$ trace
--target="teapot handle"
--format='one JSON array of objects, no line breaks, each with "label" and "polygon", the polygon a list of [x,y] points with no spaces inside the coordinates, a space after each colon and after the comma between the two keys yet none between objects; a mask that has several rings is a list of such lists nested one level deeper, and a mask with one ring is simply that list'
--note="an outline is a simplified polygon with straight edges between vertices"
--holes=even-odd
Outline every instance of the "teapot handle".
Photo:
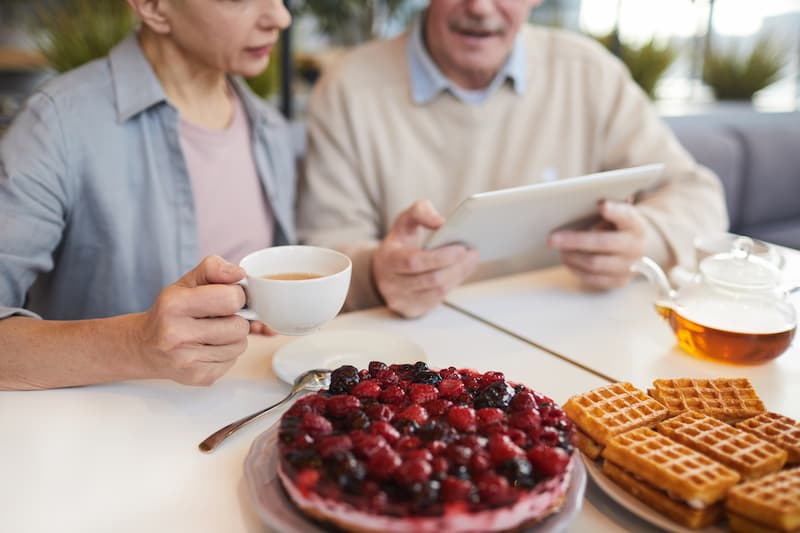
[{"label": "teapot handle", "polygon": [[651,258],[644,256],[633,263],[630,267],[631,272],[643,275],[650,283],[655,285],[658,289],[660,297],[671,300],[675,298],[675,292],[670,285],[666,275],[659,265]]}]

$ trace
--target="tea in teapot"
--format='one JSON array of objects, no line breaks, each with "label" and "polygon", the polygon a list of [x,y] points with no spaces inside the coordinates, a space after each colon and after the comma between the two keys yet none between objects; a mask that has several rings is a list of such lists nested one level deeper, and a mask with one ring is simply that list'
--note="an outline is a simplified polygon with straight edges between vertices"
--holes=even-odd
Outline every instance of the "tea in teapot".
[{"label": "tea in teapot", "polygon": [[650,258],[642,258],[631,269],[642,274],[659,287],[660,293],[655,305],[657,311],[668,323],[676,336],[680,347],[688,353],[731,362],[753,364],[770,360],[785,352],[793,340],[796,329],[796,315],[794,307],[786,298],[787,293],[779,288],[780,272],[775,265],[751,254],[748,247],[749,238],[742,238],[734,243],[734,250],[708,257],[700,263],[699,273],[677,290],[671,288],[663,271]]},{"label": "tea in teapot", "polygon": [[691,354],[740,363],[758,363],[770,360],[780,355],[789,347],[795,334],[796,326],[790,323],[781,311],[763,308],[745,324],[736,324],[736,315],[724,309],[713,309],[714,306],[687,302],[681,307],[659,302],[655,306],[658,313],[667,321],[674,333],[681,348]]}]

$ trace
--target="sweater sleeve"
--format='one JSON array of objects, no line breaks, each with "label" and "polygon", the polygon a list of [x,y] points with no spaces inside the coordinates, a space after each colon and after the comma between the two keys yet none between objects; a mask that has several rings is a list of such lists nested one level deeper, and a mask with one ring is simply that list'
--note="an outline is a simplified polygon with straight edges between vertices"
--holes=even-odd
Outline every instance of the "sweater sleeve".
[{"label": "sweater sleeve", "polygon": [[712,171],[696,163],[657,114],[645,93],[633,82],[624,66],[614,59],[603,67],[599,106],[601,118],[598,122],[598,144],[603,147],[601,165],[605,170],[654,163],[665,163],[662,185],[645,193],[636,201],[648,222],[646,254],[667,268],[678,264],[691,268],[694,264],[693,237],[699,233],[723,231],[727,228],[728,220],[723,191],[720,181]]},{"label": "sweater sleeve", "polygon": [[308,147],[300,183],[298,207],[298,231],[301,242],[313,245],[335,248],[349,256],[353,263],[351,286],[345,306],[345,311],[383,305],[372,275],[372,257],[382,234],[378,204],[372,194],[364,166],[363,154],[359,154],[359,142],[352,122],[354,115],[349,108],[354,105],[352,88],[342,86],[346,77],[334,69],[317,84],[309,104],[308,125]]}]

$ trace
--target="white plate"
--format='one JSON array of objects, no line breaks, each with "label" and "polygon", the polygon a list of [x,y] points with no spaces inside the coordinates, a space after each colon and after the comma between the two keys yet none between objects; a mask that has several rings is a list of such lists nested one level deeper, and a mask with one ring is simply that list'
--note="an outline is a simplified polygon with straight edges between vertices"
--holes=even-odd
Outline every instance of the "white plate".
[{"label": "white plate", "polygon": [[671,533],[723,533],[729,530],[718,525],[696,530],[691,529],[681,526],[648,506],[623,489],[604,474],[600,464],[586,457],[581,454],[587,470],[593,480],[606,494],[623,507],[644,520]]},{"label": "white plate", "polygon": [[[277,477],[278,447],[277,439],[278,425],[276,424],[265,431],[253,443],[244,464],[244,473],[249,493],[258,515],[271,529],[283,533],[326,533],[321,525],[307,520],[287,497]],[[581,509],[586,483],[586,473],[582,463],[578,458],[576,453],[573,462],[573,479],[561,509],[558,513],[552,515],[537,525],[523,530],[523,532],[550,533],[563,533]]]},{"label": "white plate", "polygon": [[275,352],[272,361],[273,370],[280,379],[289,384],[293,384],[295,378],[305,371],[317,368],[334,369],[342,365],[350,364],[360,369],[367,368],[370,361],[381,361],[388,364],[399,363],[413,363],[417,361],[427,361],[427,356],[420,346],[404,337],[392,332],[377,330],[333,330],[315,333],[298,339],[284,345]]}]

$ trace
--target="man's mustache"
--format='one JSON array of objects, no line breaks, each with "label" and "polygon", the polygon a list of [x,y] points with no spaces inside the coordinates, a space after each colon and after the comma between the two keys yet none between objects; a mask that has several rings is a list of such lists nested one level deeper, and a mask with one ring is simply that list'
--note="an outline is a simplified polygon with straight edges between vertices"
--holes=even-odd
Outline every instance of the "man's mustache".
[{"label": "man's mustache", "polygon": [[471,18],[467,19],[457,19],[450,22],[448,27],[452,30],[460,32],[482,34],[491,34],[502,33],[505,29],[505,25],[504,21],[494,18],[476,19]]}]

